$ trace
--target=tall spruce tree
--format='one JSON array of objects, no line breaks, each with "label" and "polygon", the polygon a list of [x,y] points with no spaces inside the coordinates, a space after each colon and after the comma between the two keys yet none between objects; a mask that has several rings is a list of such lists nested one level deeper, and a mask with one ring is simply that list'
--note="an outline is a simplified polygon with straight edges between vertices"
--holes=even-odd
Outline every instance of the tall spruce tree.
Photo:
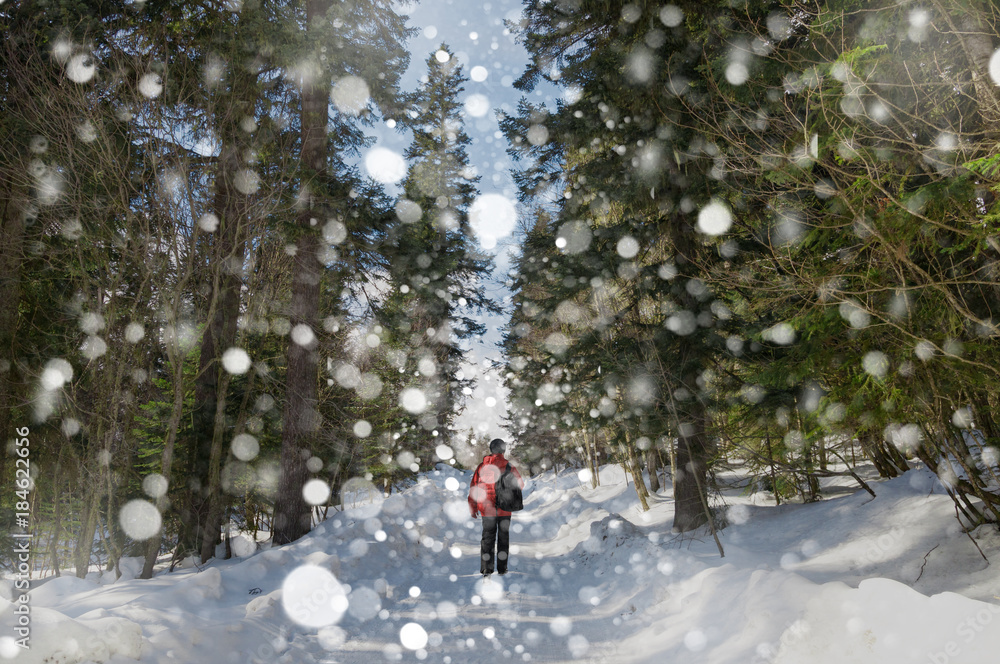
[{"label": "tall spruce tree", "polygon": [[415,138],[404,155],[411,162],[402,185],[403,195],[396,204],[397,222],[390,231],[387,270],[390,291],[377,316],[389,333],[389,344],[402,352],[400,368],[402,417],[397,445],[428,459],[439,441],[447,438],[473,380],[462,371],[467,342],[485,332],[485,326],[473,316],[481,312],[497,313],[499,308],[486,294],[486,283],[492,269],[492,258],[477,249],[469,218],[479,179],[470,166],[467,150],[470,140],[463,127],[463,106],[459,98],[467,79],[455,55],[444,44],[427,59],[427,72],[410,105],[409,121]]},{"label": "tall spruce tree", "polygon": [[[688,107],[682,96],[701,94],[688,88],[700,77],[698,43],[666,11],[680,8],[613,2],[602,11],[577,11],[568,3],[530,2],[519,33],[533,60],[517,85],[530,91],[542,77],[572,90],[571,101],[561,101],[550,112],[522,105],[517,116],[503,122],[515,156],[536,162],[518,177],[523,191],[530,195],[554,186],[559,210],[552,232],[566,254],[560,263],[574,263],[573,290],[594,289],[596,322],[590,334],[577,334],[573,338],[618,361],[601,367],[606,395],[593,408],[611,418],[615,429],[635,432],[629,418],[639,417],[664,428],[649,432],[654,440],[668,434],[677,440],[674,494],[677,506],[674,527],[683,532],[698,527],[708,520],[707,466],[711,453],[712,368],[719,350],[718,311],[712,290],[703,279],[704,269],[718,256],[714,232],[697,222],[700,209],[728,216],[713,175],[715,149],[695,131],[697,110]],[[714,8],[682,2],[683,8],[707,20]]]},{"label": "tall spruce tree", "polygon": [[[409,32],[392,2],[373,0],[345,4],[319,0],[305,0],[306,36],[294,63],[301,86],[299,199],[297,224],[292,231],[295,240],[290,308],[291,333],[287,353],[286,396],[283,419],[280,487],[275,506],[274,543],[294,542],[311,528],[311,510],[301,490],[310,474],[306,465],[322,424],[318,408],[318,372],[317,333],[321,332],[319,316],[322,273],[320,229],[339,216],[349,214],[352,203],[350,187],[336,177],[343,158],[365,141],[357,131],[358,124],[372,121],[372,106],[393,108],[399,97],[398,82],[409,58],[402,45]],[[329,135],[331,100],[337,134]]]}]

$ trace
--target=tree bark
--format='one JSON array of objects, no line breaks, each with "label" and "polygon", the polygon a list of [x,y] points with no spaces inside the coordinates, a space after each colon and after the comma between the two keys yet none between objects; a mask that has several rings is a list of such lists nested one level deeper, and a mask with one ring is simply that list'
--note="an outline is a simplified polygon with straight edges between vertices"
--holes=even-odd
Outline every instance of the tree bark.
[{"label": "tree bark", "polygon": [[706,453],[707,445],[705,420],[707,416],[702,405],[696,402],[689,406],[688,417],[679,428],[676,465],[673,479],[675,507],[674,529],[679,532],[685,532],[696,529],[707,522],[707,516],[705,508],[706,500],[707,472]]},{"label": "tree bark", "polygon": [[642,476],[641,468],[639,464],[638,456],[633,445],[626,439],[626,449],[623,451],[626,456],[628,464],[634,480],[635,489],[644,512],[649,510],[648,497],[649,494]]},{"label": "tree bark", "polygon": [[[183,412],[184,392],[183,369],[183,358],[175,358],[178,363],[174,371],[174,400],[161,459],[161,474],[170,482],[173,455],[174,449],[180,422]],[[163,530],[161,525],[160,532],[147,541],[144,565],[140,578],[145,579],[151,578],[161,544]],[[156,505],[161,514],[165,511],[167,499],[167,492],[158,497]]]},{"label": "tree bark", "polygon": [[86,484],[84,488],[86,500],[81,518],[81,529],[76,542],[74,555],[75,573],[78,578],[85,578],[88,572],[93,546],[93,541],[96,529],[98,510],[98,504],[100,497],[100,482],[96,482],[93,486]]},{"label": "tree bark", "polygon": [[652,446],[646,451],[646,463],[648,471],[650,484],[650,490],[654,495],[660,491],[661,487],[658,475],[658,456],[656,448]]},{"label": "tree bark", "polygon": [[18,311],[21,297],[21,267],[23,259],[24,227],[24,194],[6,171],[0,171],[0,259],[0,479],[7,487],[7,440],[14,435],[11,415],[17,392],[15,385],[16,372],[14,347],[17,336]]},{"label": "tree bark", "polygon": [[220,540],[220,531],[222,512],[221,473],[225,431],[225,410],[229,379],[228,375],[222,375],[217,396],[217,407],[215,417],[215,425],[210,453],[208,478],[209,482],[206,504],[206,520],[202,529],[202,535],[200,555],[203,564],[214,556],[215,549]]},{"label": "tree bark", "polygon": [[772,490],[776,501],[776,505],[780,505],[780,494],[777,482],[777,475],[775,467],[773,450],[769,431],[765,431],[765,437],[768,453],[772,485]]},{"label": "tree bark", "polygon": [[[283,417],[281,461],[281,476],[275,508],[273,539],[275,545],[294,541],[307,533],[311,526],[311,511],[302,494],[302,488],[308,476],[306,462],[312,440],[320,425],[317,404],[318,361],[315,338],[303,347],[292,338],[289,343],[287,354],[286,396]],[[316,187],[322,186],[328,157],[327,132],[329,86],[321,75],[304,83],[302,91],[301,128],[302,137],[300,158],[303,171],[312,177],[303,178],[305,204],[299,218],[299,235],[296,242],[291,300],[291,322],[294,329],[302,324],[315,332],[319,308],[320,276],[317,229],[321,215]],[[313,30],[323,18],[327,4],[327,0],[306,0],[307,30]]]},{"label": "tree bark", "polygon": [[591,483],[592,481],[592,488],[597,488],[600,484],[600,477],[599,475],[600,467],[597,456],[597,447],[596,434],[591,438],[589,440],[585,437],[585,444],[587,447],[588,453],[588,457],[592,474]]},{"label": "tree bark", "polygon": [[218,524],[213,523],[219,512],[219,495],[218,459],[225,429],[225,378],[220,356],[236,341],[242,282],[240,272],[245,254],[244,225],[237,193],[232,183],[240,164],[236,143],[233,138],[223,146],[214,185],[213,213],[219,218],[219,226],[212,240],[214,244],[210,253],[213,268],[208,322],[203,333],[199,362],[199,369],[195,383],[195,466],[185,540],[182,547],[186,550],[199,550],[203,562],[209,558],[220,540]]},{"label": "tree bark", "polygon": [[61,466],[60,459],[57,458],[53,471],[54,504],[53,525],[53,532],[51,542],[51,554],[54,574],[57,578],[61,576],[60,564],[58,552],[58,545],[61,528],[62,514],[61,507],[62,503],[61,496],[62,494],[59,487]]}]

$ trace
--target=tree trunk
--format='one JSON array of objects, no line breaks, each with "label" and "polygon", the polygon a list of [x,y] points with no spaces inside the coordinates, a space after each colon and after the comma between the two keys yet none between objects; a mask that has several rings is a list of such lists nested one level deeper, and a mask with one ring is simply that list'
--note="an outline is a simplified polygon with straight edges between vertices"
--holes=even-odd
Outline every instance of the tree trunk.
[{"label": "tree trunk", "polygon": [[228,375],[222,375],[217,396],[217,411],[215,417],[215,426],[210,453],[208,478],[209,482],[206,497],[206,520],[202,527],[202,535],[200,555],[203,564],[213,557],[215,549],[220,540],[220,531],[222,510],[221,471],[225,431],[225,415],[226,397],[229,380]]},{"label": "tree trunk", "polygon": [[53,478],[52,482],[53,488],[54,511],[53,518],[53,532],[51,540],[51,554],[54,573],[57,578],[61,576],[60,564],[58,552],[58,545],[61,528],[62,511],[61,510],[62,498],[61,500],[62,493],[59,486],[61,470],[60,461],[57,457],[53,472]]},{"label": "tree trunk", "polygon": [[24,226],[24,197],[20,187],[14,183],[6,171],[0,171],[0,226],[0,482],[9,487],[7,479],[7,442],[13,431],[12,411],[18,391],[15,386],[16,369],[15,364],[15,342],[17,338],[18,314],[21,296],[21,266],[23,258]]},{"label": "tree trunk", "polygon": [[890,479],[898,476],[900,471],[893,462],[889,455],[888,450],[892,445],[885,445],[874,433],[867,431],[858,433],[858,438],[864,452],[876,467],[881,477]]},{"label": "tree trunk", "polygon": [[85,578],[88,573],[97,521],[98,505],[100,497],[100,482],[96,482],[93,487],[88,483],[84,488],[86,498],[83,512],[81,516],[81,529],[76,542],[74,555],[75,573],[78,578]]},{"label": "tree trunk", "polygon": [[633,477],[635,489],[644,512],[649,510],[648,497],[648,491],[645,485],[635,448],[626,438],[626,449],[622,451],[625,454]]},{"label": "tree trunk", "polygon": [[[302,488],[308,476],[306,464],[310,444],[320,425],[317,403],[318,362],[314,335],[305,346],[296,342],[294,333],[287,350],[286,396],[283,417],[281,464],[281,475],[275,507],[273,541],[276,545],[291,542],[306,534],[311,526],[311,511],[302,494]],[[291,321],[293,328],[314,333],[318,316],[321,271],[318,256],[317,220],[321,217],[315,187],[320,186],[326,171],[329,85],[322,75],[303,83],[301,121],[301,159],[303,171],[312,174],[313,181],[302,182],[304,206],[299,219],[299,232],[293,264],[293,278],[291,298]],[[323,18],[327,0],[306,0],[307,30],[311,30]]]},{"label": "tree trunk", "polygon": [[800,411],[796,406],[796,415],[800,432],[803,437],[803,464],[805,469],[808,491],[808,496],[803,495],[804,502],[817,502],[820,498],[820,489],[818,479],[814,474],[815,466],[813,449],[814,445],[812,440],[807,436]]},{"label": "tree trunk", "polygon": [[240,203],[233,182],[240,165],[239,151],[235,139],[229,139],[223,147],[214,184],[213,212],[219,219],[218,229],[212,238],[211,263],[213,268],[208,322],[203,333],[197,378],[195,382],[195,466],[187,528],[188,535],[182,544],[185,550],[200,551],[203,562],[211,557],[220,539],[216,521],[219,511],[219,451],[226,428],[224,391],[226,378],[221,362],[221,355],[235,344],[242,286],[241,270],[245,255],[244,226]]},{"label": "tree trunk", "polygon": [[777,475],[774,460],[774,456],[769,431],[765,431],[765,437],[768,454],[773,493],[776,501],[776,505],[780,505],[780,494],[777,482]]},{"label": "tree trunk", "polygon": [[[171,414],[167,428],[167,434],[161,458],[161,467],[160,472],[169,483],[171,476],[173,454],[180,422],[183,412],[184,398],[183,357],[171,358],[174,365],[174,400]],[[140,578],[145,579],[151,578],[158,554],[161,546],[163,530],[161,525],[160,531],[147,541],[144,565]],[[166,508],[167,492],[157,498],[156,507],[162,515]]]},{"label": "tree trunk", "polygon": [[685,532],[696,529],[707,522],[706,505],[707,468],[706,455],[707,445],[705,420],[707,416],[702,405],[696,401],[689,406],[687,422],[680,422],[679,430],[676,463],[673,480],[675,507],[674,529],[679,532]]},{"label": "tree trunk", "polygon": [[592,488],[596,488],[600,485],[599,472],[599,465],[597,461],[596,446],[596,433],[591,440],[584,433],[584,443],[587,454],[588,463],[591,471],[591,478]]},{"label": "tree trunk", "polygon": [[808,495],[804,495],[805,502],[817,502],[820,498],[820,489],[818,479],[814,473],[813,446],[812,442],[808,441],[804,441],[803,463],[804,463]]},{"label": "tree trunk", "polygon": [[669,450],[668,454],[670,467],[671,479],[672,488],[676,475],[676,470],[678,467],[677,450],[679,443],[679,436],[676,441],[668,440]]},{"label": "tree trunk", "polygon": [[654,495],[660,491],[661,487],[658,475],[658,455],[655,447],[651,446],[646,453],[646,463],[648,471],[650,484],[650,490]]}]

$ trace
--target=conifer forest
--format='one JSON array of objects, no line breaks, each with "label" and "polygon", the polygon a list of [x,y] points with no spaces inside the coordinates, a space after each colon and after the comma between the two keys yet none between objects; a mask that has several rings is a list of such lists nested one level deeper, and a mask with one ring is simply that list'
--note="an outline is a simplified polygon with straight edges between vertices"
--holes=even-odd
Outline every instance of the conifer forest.
[{"label": "conifer forest", "polygon": [[[758,505],[812,508],[851,490],[870,501],[905,473],[926,472],[967,547],[971,538],[985,561],[1000,555],[1000,7],[992,0],[387,0],[0,0],[0,577],[15,578],[22,536],[31,538],[31,579],[99,575],[143,581],[240,558],[248,537],[254,551],[335,536],[352,506],[414,492],[430,476],[464,487],[494,437],[507,439],[514,465],[540,486],[569,474],[595,496],[614,467],[638,516],[670,503],[659,541],[702,542],[716,558],[728,555],[732,481]],[[440,660],[446,632],[382,651],[377,656]],[[559,656],[598,661],[638,661],[600,651],[591,635]],[[952,655],[942,644],[909,661],[985,663]],[[390,537],[385,512],[368,533],[368,552]],[[442,661],[484,661],[467,649]],[[535,661],[563,661],[537,645]]]}]

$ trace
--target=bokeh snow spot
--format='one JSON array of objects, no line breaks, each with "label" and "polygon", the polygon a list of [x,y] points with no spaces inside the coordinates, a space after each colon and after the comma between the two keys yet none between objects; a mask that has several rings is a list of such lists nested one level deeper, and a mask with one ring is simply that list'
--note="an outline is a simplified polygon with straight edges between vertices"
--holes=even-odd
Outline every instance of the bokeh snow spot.
[{"label": "bokeh snow spot", "polygon": [[106,326],[102,315],[91,312],[83,315],[80,321],[80,327],[83,332],[89,335],[95,335]]},{"label": "bokeh snow spot", "polygon": [[252,460],[257,457],[260,447],[258,440],[253,435],[246,433],[241,433],[234,437],[231,443],[231,449],[233,454],[238,460],[246,462]]},{"label": "bokeh snow spot", "polygon": [[997,49],[991,57],[989,61],[989,74],[995,84],[1000,86],[1000,49]]},{"label": "bokeh snow spot", "polygon": [[936,349],[933,343],[926,340],[922,340],[915,345],[914,352],[919,359],[925,362],[931,359],[936,354]]},{"label": "bokeh snow spot", "polygon": [[745,62],[738,60],[733,60],[727,64],[725,71],[726,81],[735,86],[741,85],[746,82],[749,77],[749,70]]},{"label": "bokeh snow spot", "polygon": [[348,607],[348,600],[343,587],[331,572],[319,566],[306,564],[294,569],[283,581],[281,601],[283,608],[291,620],[304,627],[313,628],[327,627],[340,621]]},{"label": "bokeh snow spot", "polygon": [[233,181],[234,187],[241,193],[245,195],[251,195],[258,191],[260,184],[260,177],[256,172],[251,169],[239,169],[234,176]]},{"label": "bokeh snow spot", "polygon": [[952,416],[952,422],[954,426],[961,428],[971,428],[973,425],[972,411],[967,407],[963,407],[955,410]]},{"label": "bokeh snow spot", "polygon": [[163,87],[160,75],[155,73],[150,73],[143,76],[140,80],[138,86],[139,92],[145,97],[151,99],[158,97],[162,93]]},{"label": "bokeh snow spot", "polygon": [[696,227],[698,231],[707,235],[716,236],[721,235],[730,229],[732,222],[732,216],[728,207],[721,202],[716,200],[711,202],[699,211]]},{"label": "bokeh snow spot", "polygon": [[475,93],[470,95],[465,99],[464,106],[466,113],[473,117],[484,117],[490,111],[490,102],[487,96],[480,93]]},{"label": "bokeh snow spot", "polygon": [[381,378],[375,374],[366,372],[362,374],[355,388],[358,395],[362,400],[367,401],[373,400],[379,396],[383,389],[383,384]]},{"label": "bokeh snow spot", "polygon": [[331,494],[331,489],[325,481],[315,478],[306,482],[302,490],[303,497],[308,504],[313,505],[322,505],[326,503]]},{"label": "bokeh snow spot", "polygon": [[347,238],[347,230],[346,226],[342,221],[335,219],[331,219],[324,226],[322,231],[325,242],[336,245],[343,243]]},{"label": "bokeh snow spot", "polygon": [[370,90],[365,80],[356,76],[347,76],[338,80],[331,89],[330,98],[335,107],[344,114],[354,116],[360,115],[367,107],[370,96]]},{"label": "bokeh snow spot", "polygon": [[546,337],[543,343],[546,349],[547,350],[554,355],[562,355],[568,350],[571,345],[570,339],[564,334],[560,332],[553,332]]},{"label": "bokeh snow spot", "polygon": [[395,210],[397,217],[404,223],[415,223],[421,219],[422,215],[422,209],[420,205],[408,199],[403,198],[396,203]]},{"label": "bokeh snow spot", "polygon": [[589,248],[592,238],[592,233],[588,224],[583,221],[571,221],[562,225],[557,232],[556,245],[563,254],[578,254],[585,251]]},{"label": "bokeh snow spot", "polygon": [[629,259],[633,258],[638,254],[640,246],[637,240],[633,236],[627,235],[617,241],[616,250],[619,256],[624,259]]},{"label": "bokeh snow spot", "polygon": [[142,484],[144,492],[150,497],[156,499],[165,495],[168,488],[168,481],[164,476],[158,473],[151,473],[144,478]]},{"label": "bokeh snow spot", "polygon": [[69,58],[66,67],[66,73],[68,78],[77,83],[84,83],[90,80],[96,74],[96,63],[93,57],[88,54],[79,54]]},{"label": "bokeh snow spot", "polygon": [[662,23],[668,27],[677,27],[682,23],[684,16],[683,12],[677,5],[669,4],[661,8],[659,16]]},{"label": "bokeh snow spot", "polygon": [[850,324],[852,328],[859,329],[866,328],[870,323],[871,316],[863,307],[860,303],[855,300],[844,300],[838,307],[838,311],[841,317]]},{"label": "bokeh snow spot", "polygon": [[526,137],[529,143],[534,146],[541,146],[548,142],[549,136],[549,131],[544,125],[536,124],[530,127],[527,132]]},{"label": "bokeh snow spot", "polygon": [[406,388],[400,393],[399,402],[402,407],[408,412],[414,414],[418,414],[423,413],[426,409],[428,404],[427,399],[423,392],[418,388]]},{"label": "bokeh snow spot", "polygon": [[566,636],[570,634],[572,630],[573,624],[572,620],[568,617],[564,616],[557,616],[550,624],[550,630],[557,636]]},{"label": "bokeh snow spot", "polygon": [[67,361],[61,358],[54,358],[47,362],[40,378],[43,389],[50,391],[61,388],[64,384],[72,379],[73,373],[72,365]]},{"label": "bokeh snow spot", "polygon": [[748,506],[744,505],[732,505],[727,511],[727,518],[729,522],[737,525],[741,525],[745,523],[749,520],[750,511]]},{"label": "bokeh snow spot", "polygon": [[796,335],[794,327],[788,323],[778,323],[762,332],[762,338],[767,341],[780,345],[789,345],[794,343]]},{"label": "bokeh snow spot", "polygon": [[400,181],[406,174],[406,163],[403,157],[395,151],[382,147],[376,147],[368,152],[364,161],[366,171],[376,181],[383,184],[391,184]]},{"label": "bokeh snow spot", "polygon": [[224,369],[231,374],[243,374],[247,372],[251,365],[251,361],[245,350],[237,347],[231,347],[224,352],[221,359]]},{"label": "bokeh snow spot", "polygon": [[335,651],[339,649],[346,643],[348,636],[345,630],[337,626],[328,626],[320,629],[317,633],[317,637],[319,644],[324,650],[331,651]]},{"label": "bokeh snow spot", "polygon": [[81,353],[90,360],[94,360],[103,355],[107,352],[107,345],[103,338],[96,336],[89,336],[84,342],[81,347]]},{"label": "bokeh snow spot", "polygon": [[205,232],[209,233],[213,233],[218,229],[220,221],[218,217],[211,213],[205,213],[200,218],[198,222],[199,228]]},{"label": "bokeh snow spot", "polygon": [[131,322],[125,327],[125,338],[127,342],[135,344],[139,342],[145,335],[145,330],[142,324]]},{"label": "bokeh snow spot", "polygon": [[417,623],[409,622],[404,625],[400,630],[399,635],[400,641],[404,647],[410,650],[418,650],[424,648],[428,642],[428,635],[425,629]]},{"label": "bokeh snow spot", "polygon": [[582,658],[589,649],[589,642],[586,637],[581,634],[573,634],[567,641],[567,646],[572,656],[576,659]]},{"label": "bokeh snow spot", "polygon": [[381,600],[377,592],[371,588],[365,587],[361,587],[351,591],[348,597],[349,603],[348,612],[354,617],[362,621],[367,621],[377,616],[382,607]]},{"label": "bokeh snow spot", "polygon": [[161,525],[161,515],[154,505],[146,500],[134,499],[125,504],[119,512],[119,522],[124,532],[134,540],[145,540],[157,535]]},{"label": "bokeh snow spot", "polygon": [[888,371],[890,363],[887,354],[876,350],[867,352],[862,359],[862,364],[864,371],[873,377],[881,379],[885,377]]},{"label": "bokeh snow spot", "polygon": [[294,326],[291,331],[291,337],[294,343],[303,347],[309,347],[316,339],[315,334],[310,326],[304,323],[299,323]]}]

